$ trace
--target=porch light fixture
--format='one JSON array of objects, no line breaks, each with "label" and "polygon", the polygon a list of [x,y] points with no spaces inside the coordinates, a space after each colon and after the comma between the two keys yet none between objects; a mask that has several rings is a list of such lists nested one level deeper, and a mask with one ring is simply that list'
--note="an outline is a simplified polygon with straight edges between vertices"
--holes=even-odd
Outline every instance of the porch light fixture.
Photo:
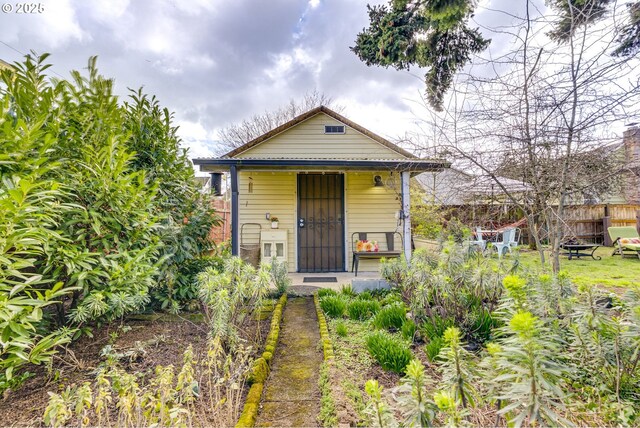
[{"label": "porch light fixture", "polygon": [[374,178],[374,187],[383,187],[384,185],[382,179],[383,178],[379,175],[375,175]]}]

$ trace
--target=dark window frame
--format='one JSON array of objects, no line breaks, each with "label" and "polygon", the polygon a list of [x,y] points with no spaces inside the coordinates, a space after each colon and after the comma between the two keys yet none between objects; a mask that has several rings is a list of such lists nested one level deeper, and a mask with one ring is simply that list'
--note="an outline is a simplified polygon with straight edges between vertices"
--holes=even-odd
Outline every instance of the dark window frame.
[{"label": "dark window frame", "polygon": [[344,125],[324,125],[324,134],[333,135],[341,135],[346,133],[346,126]]}]

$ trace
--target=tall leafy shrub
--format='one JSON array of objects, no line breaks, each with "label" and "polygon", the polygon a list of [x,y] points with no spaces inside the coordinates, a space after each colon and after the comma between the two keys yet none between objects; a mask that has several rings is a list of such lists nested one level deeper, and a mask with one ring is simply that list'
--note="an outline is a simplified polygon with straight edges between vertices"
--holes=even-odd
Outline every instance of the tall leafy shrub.
[{"label": "tall leafy shrub", "polygon": [[[48,93],[40,100],[34,100],[34,104],[42,103],[42,111],[33,113],[29,121],[19,117],[16,107],[6,93],[0,91],[0,361],[0,381],[9,380],[28,363],[38,364],[49,361],[58,346],[70,341],[71,330],[44,328],[47,308],[59,302],[68,292],[62,282],[55,282],[41,272],[38,266],[39,261],[46,258],[47,252],[63,238],[57,229],[71,206],[62,202],[66,195],[63,187],[49,176],[60,166],[48,157],[56,142],[44,131],[44,124],[51,106],[51,98]],[[2,78],[7,79],[9,74],[5,71]]]},{"label": "tall leafy shrub", "polygon": [[146,96],[137,93],[142,106],[120,105],[113,91],[113,81],[98,74],[95,57],[90,59],[86,73],[72,72],[69,79],[49,79],[46,74],[48,55],[33,54],[10,70],[3,70],[0,85],[0,252],[0,301],[11,306],[0,305],[0,363],[8,376],[25,361],[44,362],[55,345],[68,340],[68,331],[57,328],[110,320],[141,308],[149,302],[150,289],[161,288],[181,277],[179,268],[208,248],[208,232],[216,218],[197,190],[188,161],[171,124],[171,117],[154,102],[145,103]]},{"label": "tall leafy shrub", "polygon": [[154,210],[160,214],[163,228],[161,253],[166,260],[159,268],[159,285],[154,295],[161,307],[179,310],[182,304],[197,297],[194,293],[192,276],[193,264],[188,262],[197,257],[203,252],[211,249],[212,243],[209,239],[210,228],[219,221],[206,197],[194,183],[192,165],[177,133],[177,127],[172,124],[173,116],[166,108],[162,108],[155,96],[149,96],[138,89],[137,91],[131,90],[129,98],[123,105],[123,123],[127,134],[126,147],[135,154],[130,165],[132,170],[145,172],[147,181],[158,187],[154,203]]},{"label": "tall leafy shrub", "polygon": [[[37,269],[53,281],[76,287],[70,304],[58,307],[60,324],[68,321],[68,316],[76,323],[119,317],[148,303],[150,288],[165,289],[164,295],[174,309],[179,308],[182,295],[193,298],[189,293],[174,293],[175,288],[191,286],[192,282],[182,283],[180,267],[209,247],[208,233],[216,218],[195,184],[190,163],[173,126],[171,114],[160,106],[157,100],[138,91],[132,93],[131,100],[121,105],[113,92],[113,81],[98,74],[95,57],[90,58],[86,73],[72,71],[69,80],[50,80],[45,73],[49,66],[46,55],[28,56],[23,64],[16,64],[14,72],[4,72],[3,97],[10,102],[10,110],[13,120],[41,125],[41,131],[52,144],[32,146],[20,163],[46,148],[48,161],[59,164],[45,175],[68,191],[58,201],[69,205],[56,227],[62,238],[36,261]],[[26,144],[30,137],[26,134],[20,143]]]}]

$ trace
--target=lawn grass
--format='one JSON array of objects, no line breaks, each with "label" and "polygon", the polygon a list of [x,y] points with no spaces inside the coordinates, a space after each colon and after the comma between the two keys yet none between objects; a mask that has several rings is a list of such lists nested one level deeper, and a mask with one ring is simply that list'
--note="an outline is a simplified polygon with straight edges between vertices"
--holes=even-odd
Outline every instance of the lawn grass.
[{"label": "lawn grass", "polygon": [[[603,286],[609,288],[621,287],[640,286],[640,259],[636,257],[628,257],[612,256],[613,248],[609,247],[599,247],[593,255],[602,257],[602,260],[594,260],[590,257],[568,260],[567,256],[561,256],[560,263],[561,270],[566,272],[576,285],[590,285]],[[548,250],[545,255],[546,259],[544,266],[541,266],[538,251],[532,251],[527,248],[521,248],[518,256],[510,255],[504,258],[506,262],[518,257],[522,266],[532,269],[541,269],[548,272],[552,271]]]}]

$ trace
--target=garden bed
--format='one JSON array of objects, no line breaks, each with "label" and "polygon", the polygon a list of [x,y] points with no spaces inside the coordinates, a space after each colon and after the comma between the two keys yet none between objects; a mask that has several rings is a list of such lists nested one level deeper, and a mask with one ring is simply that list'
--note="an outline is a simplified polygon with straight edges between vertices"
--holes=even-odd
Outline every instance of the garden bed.
[{"label": "garden bed", "polygon": [[335,359],[329,367],[328,386],[322,389],[334,404],[333,414],[323,410],[323,424],[368,425],[372,424],[439,425],[519,426],[540,425],[636,425],[640,417],[640,365],[640,294],[638,290],[615,294],[594,285],[574,284],[566,273],[557,276],[499,263],[459,251],[452,242],[441,254],[416,253],[410,266],[401,261],[388,261],[382,264],[381,274],[393,287],[390,292],[363,293],[359,296],[346,287],[340,293],[321,289],[319,303],[328,320],[329,334]]},{"label": "garden bed", "polygon": [[[85,382],[94,382],[97,370],[104,365],[106,359],[104,355],[105,347],[111,347],[115,353],[124,354],[120,359],[120,365],[128,373],[139,375],[140,384],[152,376],[157,366],[173,366],[177,374],[183,364],[183,354],[190,344],[193,349],[195,360],[204,359],[208,348],[208,328],[199,316],[185,318],[166,315],[153,320],[129,320],[122,323],[112,323],[93,330],[93,337],[86,336],[75,342],[56,356],[51,369],[41,366],[32,366],[27,369],[32,375],[17,390],[7,390],[0,400],[0,420],[3,426],[43,426],[43,414],[49,400],[48,392],[60,393],[68,386],[81,385]],[[259,321],[254,319],[248,321],[243,333],[244,337],[252,337],[259,332],[259,343],[263,343],[269,329],[271,306],[267,305]],[[196,401],[193,410],[194,417],[191,423],[195,426],[209,426],[213,421],[207,419],[211,407],[204,401]],[[239,401],[243,402],[248,389],[247,384]],[[260,355],[261,349],[255,348],[253,352],[254,357]],[[202,392],[206,393],[206,385],[200,385]]]}]

